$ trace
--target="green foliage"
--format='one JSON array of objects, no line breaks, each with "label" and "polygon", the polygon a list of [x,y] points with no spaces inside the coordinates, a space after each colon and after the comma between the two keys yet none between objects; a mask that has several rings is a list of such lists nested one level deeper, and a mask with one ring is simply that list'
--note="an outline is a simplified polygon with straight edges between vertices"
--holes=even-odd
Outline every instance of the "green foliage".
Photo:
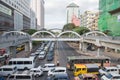
[{"label": "green foliage", "polygon": [[72,30],[74,31],[81,35],[90,31],[88,28],[84,27],[78,27]]},{"label": "green foliage", "polygon": [[104,30],[103,33],[105,33],[107,35],[111,35],[113,33],[109,30]]},{"label": "green foliage", "polygon": [[63,31],[68,30],[72,30],[77,27],[72,23],[67,23],[69,24],[65,24],[63,28]]},{"label": "green foliage", "polygon": [[31,35],[36,32],[38,31],[34,29],[30,29],[26,31],[27,33]]}]

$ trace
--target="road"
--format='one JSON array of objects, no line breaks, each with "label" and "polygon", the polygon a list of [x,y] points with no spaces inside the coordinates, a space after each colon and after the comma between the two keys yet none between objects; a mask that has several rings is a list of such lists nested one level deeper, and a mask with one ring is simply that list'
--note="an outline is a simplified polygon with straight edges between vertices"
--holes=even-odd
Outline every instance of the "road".
[{"label": "road", "polygon": [[[56,46],[56,51],[57,53],[55,54],[58,54],[58,59],[60,63],[60,66],[62,66],[66,67],[67,60],[67,56],[77,55],[81,55],[79,54],[65,42],[58,42],[58,44]],[[49,62],[45,59],[43,60],[37,60],[37,64],[36,67],[40,65],[42,65],[46,63],[54,63],[54,61],[50,62]],[[38,78],[35,79],[37,80],[47,80],[47,73],[44,73],[44,75]],[[69,77],[70,75],[71,80],[73,80],[73,76],[72,72],[68,71]]]}]

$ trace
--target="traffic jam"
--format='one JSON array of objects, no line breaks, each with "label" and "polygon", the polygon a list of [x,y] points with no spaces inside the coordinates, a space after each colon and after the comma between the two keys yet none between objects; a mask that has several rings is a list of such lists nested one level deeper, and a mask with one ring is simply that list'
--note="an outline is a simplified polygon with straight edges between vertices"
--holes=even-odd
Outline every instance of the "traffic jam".
[{"label": "traffic jam", "polygon": [[[112,66],[111,65],[111,60],[109,57],[101,56],[89,56],[85,55],[75,56],[68,56],[67,59],[67,64],[65,65],[66,67],[61,66],[59,63],[60,62],[56,60],[56,51],[55,53],[56,47],[56,42],[51,42],[51,41],[49,42],[43,42],[33,53],[32,51],[29,57],[21,58],[11,58],[6,65],[2,65],[0,68],[0,80],[120,80],[120,65]],[[72,73],[72,75],[68,75],[70,74],[68,73]],[[47,77],[43,79],[43,76]],[[72,79],[71,77],[72,76]]]}]

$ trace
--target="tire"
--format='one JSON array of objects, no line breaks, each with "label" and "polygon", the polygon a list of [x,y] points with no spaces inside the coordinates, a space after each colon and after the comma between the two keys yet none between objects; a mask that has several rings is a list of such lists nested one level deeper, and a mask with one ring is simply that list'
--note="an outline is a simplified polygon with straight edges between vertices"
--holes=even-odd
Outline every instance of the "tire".
[{"label": "tire", "polygon": [[39,77],[41,75],[37,74],[36,73],[36,77]]}]

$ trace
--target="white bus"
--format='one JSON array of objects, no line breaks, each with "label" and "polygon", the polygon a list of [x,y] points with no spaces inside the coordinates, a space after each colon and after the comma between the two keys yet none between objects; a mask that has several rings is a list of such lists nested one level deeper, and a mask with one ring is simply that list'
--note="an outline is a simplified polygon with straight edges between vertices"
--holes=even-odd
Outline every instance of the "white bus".
[{"label": "white bus", "polygon": [[10,65],[14,65],[18,68],[16,69],[29,69],[34,68],[35,64],[35,60],[34,57],[30,57],[28,58],[13,58],[9,60],[8,64]]}]

